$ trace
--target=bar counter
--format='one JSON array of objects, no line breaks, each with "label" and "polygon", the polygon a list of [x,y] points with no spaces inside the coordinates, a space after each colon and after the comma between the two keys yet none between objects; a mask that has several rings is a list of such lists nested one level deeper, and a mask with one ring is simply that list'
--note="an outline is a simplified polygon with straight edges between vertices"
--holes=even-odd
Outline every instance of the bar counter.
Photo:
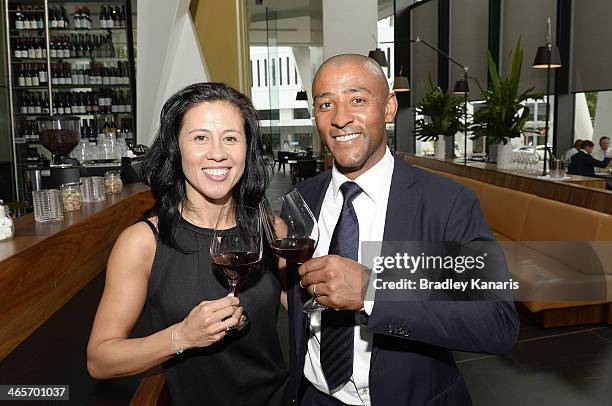
[{"label": "bar counter", "polygon": [[147,186],[137,183],[124,186],[122,193],[114,195],[106,195],[106,201],[95,203],[84,203],[80,210],[64,213],[64,221],[41,223],[36,223],[32,213],[19,218],[15,222],[15,239],[0,243],[0,361],[104,269],[111,249],[117,237],[123,230],[143,217],[145,211],[153,205],[153,198]]},{"label": "bar counter", "polygon": [[405,153],[397,153],[404,160],[414,165],[434,170],[470,178],[498,186],[533,194],[541,197],[595,210],[612,215],[612,192],[605,190],[605,179],[571,175],[569,180],[557,180],[516,173],[512,171],[497,169],[495,164],[468,161],[466,166],[462,159],[454,160],[438,160],[428,157]]}]

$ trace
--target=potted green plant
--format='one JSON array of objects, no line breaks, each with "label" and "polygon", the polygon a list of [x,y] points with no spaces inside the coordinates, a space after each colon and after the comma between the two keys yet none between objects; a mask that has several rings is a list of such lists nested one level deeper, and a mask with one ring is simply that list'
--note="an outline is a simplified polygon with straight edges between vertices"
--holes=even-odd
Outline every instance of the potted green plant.
[{"label": "potted green plant", "polygon": [[502,79],[489,51],[488,56],[488,67],[491,79],[489,85],[483,94],[484,105],[474,113],[471,129],[473,133],[472,139],[486,137],[488,144],[497,145],[497,165],[499,169],[511,169],[512,145],[510,140],[521,136],[525,131],[525,126],[529,117],[529,108],[523,104],[528,98],[539,99],[543,95],[533,92],[533,87],[519,93],[519,91],[523,54],[521,46],[521,40],[519,39],[515,52],[511,50],[510,55],[512,62],[511,68]]},{"label": "potted green plant", "polygon": [[436,159],[444,159],[445,155],[445,147],[444,136],[451,136],[464,129],[464,125],[461,120],[463,99],[454,96],[447,91],[442,90],[439,86],[434,86],[430,76],[429,78],[429,87],[428,91],[416,108],[418,113],[421,117],[416,120],[414,133],[417,139],[424,141],[434,140],[434,155]]}]

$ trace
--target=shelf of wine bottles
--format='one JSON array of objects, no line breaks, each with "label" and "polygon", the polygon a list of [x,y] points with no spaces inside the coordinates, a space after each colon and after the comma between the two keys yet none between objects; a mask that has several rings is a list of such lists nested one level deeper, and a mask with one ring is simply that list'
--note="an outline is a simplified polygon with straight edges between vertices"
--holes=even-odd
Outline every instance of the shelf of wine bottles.
[{"label": "shelf of wine bottles", "polygon": [[[129,90],[111,89],[101,89],[97,91],[73,91],[69,92],[59,91],[53,91],[53,96],[52,115],[84,115],[132,113],[132,108]],[[36,115],[49,114],[49,100],[46,92],[30,92],[22,94],[20,98],[18,111],[20,115]]]},{"label": "shelf of wine bottles", "polygon": [[[108,58],[127,59],[127,50],[125,46],[115,46],[112,34],[103,35],[87,34],[77,34],[50,36],[49,55],[52,59],[87,59]],[[22,36],[17,36],[12,39],[13,58],[17,60],[28,59],[47,59],[46,45],[44,37]]]},{"label": "shelf of wine bottles", "polygon": [[[133,146],[134,141],[133,126],[133,122],[131,118],[127,117],[116,117],[112,115],[104,115],[94,118],[82,118],[80,123],[81,133],[81,139],[96,144],[99,134],[104,133],[115,133],[117,136],[125,139],[128,146]],[[18,139],[18,143],[34,145],[40,143],[38,123],[32,120],[22,123],[21,130]]]},{"label": "shelf of wine bottles", "polygon": [[[76,6],[71,19],[65,7],[61,6],[49,6],[49,15],[48,26],[50,30],[75,30],[73,31],[100,29],[124,29],[126,26],[126,15],[125,6],[107,5],[101,5],[96,19],[87,7]],[[44,8],[42,5],[30,4],[17,4],[14,9],[9,10],[10,16],[10,28],[18,31],[35,30],[41,30],[45,28],[44,19]]]},{"label": "shelf of wine bottles", "polygon": [[[80,117],[83,139],[94,141],[101,132],[121,133],[123,138],[134,140],[135,109],[132,103],[134,87],[134,49],[131,23],[134,17],[127,0],[92,0],[71,2],[62,0],[7,0],[4,25],[9,46],[5,57],[9,61],[11,94],[12,134],[16,151],[15,167],[20,168],[27,164],[30,150],[38,150],[37,117],[48,115],[68,115]],[[25,184],[24,174],[17,170],[17,196],[24,196]]]}]

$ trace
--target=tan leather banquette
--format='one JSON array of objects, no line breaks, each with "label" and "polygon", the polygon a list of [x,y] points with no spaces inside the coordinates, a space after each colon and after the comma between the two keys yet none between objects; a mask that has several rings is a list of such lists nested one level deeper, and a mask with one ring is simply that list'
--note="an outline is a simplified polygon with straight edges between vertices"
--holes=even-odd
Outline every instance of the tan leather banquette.
[{"label": "tan leather banquette", "polygon": [[[474,191],[479,198],[482,210],[492,230],[505,251],[511,276],[521,284],[521,288],[529,292],[528,297],[535,298],[555,297],[555,300],[525,300],[521,302],[536,318],[545,327],[605,322],[612,325],[612,244],[612,215],[544,198],[534,195],[443,172],[422,168],[457,181]],[[564,300],[573,297],[577,291],[582,292],[581,300]]]}]

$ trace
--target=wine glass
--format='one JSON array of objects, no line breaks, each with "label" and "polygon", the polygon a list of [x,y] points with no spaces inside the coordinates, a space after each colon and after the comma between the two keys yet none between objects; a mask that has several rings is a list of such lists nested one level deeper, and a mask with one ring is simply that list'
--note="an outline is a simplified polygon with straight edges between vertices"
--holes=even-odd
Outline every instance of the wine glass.
[{"label": "wine glass", "polygon": [[[271,248],[279,256],[293,263],[302,264],[312,257],[319,238],[319,230],[317,222],[310,209],[297,189],[293,189],[288,194],[263,200],[259,205],[263,226]],[[312,297],[303,307],[303,312],[310,313],[322,310],[326,307],[317,303],[316,297]]]},{"label": "wine glass", "polygon": [[[216,224],[213,238],[210,247],[210,252],[213,262],[222,269],[227,278],[229,287],[229,295],[234,296],[238,281],[262,259],[262,241],[261,222],[257,209],[246,206],[227,206],[222,208]],[[248,322],[248,316],[244,310],[240,323],[232,328],[242,329]]]}]

